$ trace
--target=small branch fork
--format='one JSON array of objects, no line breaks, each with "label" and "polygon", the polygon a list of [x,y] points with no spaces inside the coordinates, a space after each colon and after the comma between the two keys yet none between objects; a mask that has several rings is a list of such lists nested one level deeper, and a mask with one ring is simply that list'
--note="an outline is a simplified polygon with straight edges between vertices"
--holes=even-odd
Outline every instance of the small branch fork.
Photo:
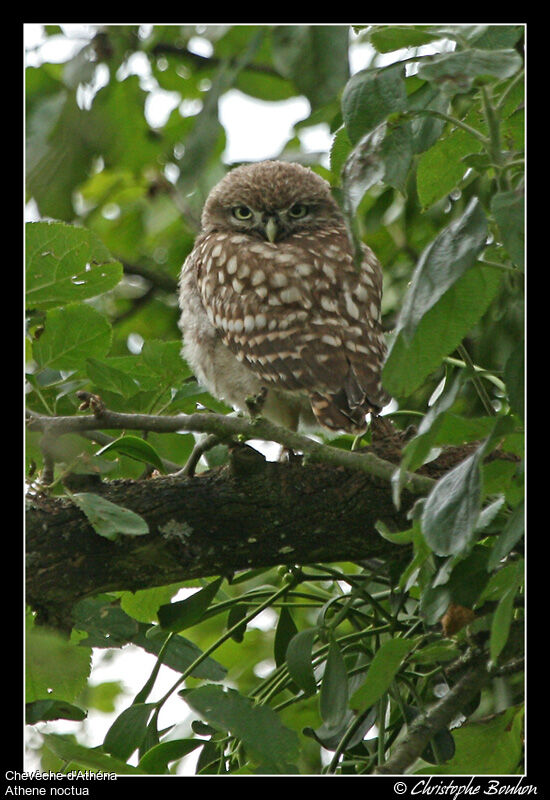
[{"label": "small branch fork", "polygon": [[414,722],[410,727],[407,735],[384,764],[378,766],[376,774],[404,774],[406,770],[421,754],[435,734],[448,726],[469,700],[489,682],[491,676],[487,667],[486,657],[476,654],[471,655],[469,667],[453,688],[424,715]]},{"label": "small branch fork", "polygon": [[[99,396],[88,393],[78,393],[82,402],[80,409],[91,409],[93,413],[80,416],[46,416],[33,411],[27,411],[27,425],[30,430],[43,432],[48,439],[70,433],[82,433],[104,429],[138,430],[165,433],[181,431],[208,434],[225,443],[236,439],[243,441],[255,439],[275,442],[290,450],[303,453],[309,463],[319,462],[361,471],[390,483],[397,466],[373,454],[347,451],[321,443],[260,418],[250,419],[229,415],[206,413],[182,414],[167,416],[115,412],[107,409]],[[435,482],[431,477],[406,472],[402,486],[413,494],[424,495],[430,491]]]},{"label": "small branch fork", "polygon": [[488,663],[486,653],[473,647],[461,661],[464,672],[452,688],[425,714],[417,718],[411,725],[405,738],[395,747],[391,756],[382,764],[377,767],[375,772],[380,775],[405,774],[407,770],[420,756],[431,740],[438,732],[448,727],[469,701],[495,677],[524,669],[523,657],[515,658],[500,667]]}]

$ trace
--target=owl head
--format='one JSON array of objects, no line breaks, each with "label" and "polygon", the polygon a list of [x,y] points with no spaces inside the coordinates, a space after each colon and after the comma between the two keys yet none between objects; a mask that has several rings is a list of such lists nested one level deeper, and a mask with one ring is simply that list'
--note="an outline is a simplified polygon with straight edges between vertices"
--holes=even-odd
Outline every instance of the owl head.
[{"label": "owl head", "polygon": [[274,243],[302,231],[313,231],[343,223],[340,211],[331,194],[329,184],[311,170],[296,163],[273,161],[263,161],[237,167],[229,172],[211,191],[204,206],[202,217],[203,232],[232,230]]}]

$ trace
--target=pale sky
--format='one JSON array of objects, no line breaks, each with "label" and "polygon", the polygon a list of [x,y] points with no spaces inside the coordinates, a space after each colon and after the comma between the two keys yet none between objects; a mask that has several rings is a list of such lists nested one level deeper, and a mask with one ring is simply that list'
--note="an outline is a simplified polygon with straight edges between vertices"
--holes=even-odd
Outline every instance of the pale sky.
[{"label": "pale sky", "polygon": [[[227,145],[223,158],[226,163],[276,157],[280,152],[282,147],[293,135],[294,124],[308,117],[310,110],[309,102],[302,96],[279,102],[260,101],[234,89],[225,93],[221,99],[219,108],[220,120],[227,133]],[[45,61],[64,62],[74,55],[89,38],[94,26],[79,24],[61,24],[69,39],[63,36],[44,37],[41,24],[29,23],[24,26],[25,47],[27,51],[27,65],[35,65]],[[149,123],[154,126],[162,125],[169,114],[181,101],[177,94],[157,89],[151,93],[146,106],[146,113]],[[327,124],[321,124],[299,132],[299,137],[305,151],[328,153],[332,138]],[[368,65],[373,51],[369,44],[355,44],[350,50],[350,64],[352,73]],[[140,75],[145,82],[149,81],[147,59],[141,53],[131,57],[129,70]],[[206,56],[212,51],[212,44],[207,40],[198,36],[191,39],[189,45],[193,51]],[[98,81],[100,85],[105,80],[98,69]]]}]

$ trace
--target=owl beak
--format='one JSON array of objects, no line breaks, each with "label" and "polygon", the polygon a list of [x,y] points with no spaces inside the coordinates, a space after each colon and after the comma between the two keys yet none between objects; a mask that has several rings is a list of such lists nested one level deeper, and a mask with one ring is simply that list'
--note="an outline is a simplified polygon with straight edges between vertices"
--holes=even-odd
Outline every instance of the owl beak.
[{"label": "owl beak", "polygon": [[269,215],[267,219],[264,224],[264,228],[265,234],[267,238],[270,243],[274,243],[277,237],[279,231],[278,222],[278,218],[274,215]]}]

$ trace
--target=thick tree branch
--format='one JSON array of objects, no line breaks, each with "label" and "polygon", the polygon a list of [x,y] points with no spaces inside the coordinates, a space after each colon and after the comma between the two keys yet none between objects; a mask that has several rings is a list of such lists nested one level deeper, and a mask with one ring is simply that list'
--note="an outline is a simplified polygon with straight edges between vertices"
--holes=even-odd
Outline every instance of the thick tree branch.
[{"label": "thick tree branch", "polygon": [[[103,497],[142,516],[149,525],[149,536],[121,536],[114,542],[98,536],[82,512],[70,499],[40,495],[30,498],[27,519],[27,600],[50,625],[70,628],[70,610],[77,599],[103,591],[134,590],[219,574],[231,575],[235,571],[281,564],[305,564],[317,561],[360,560],[375,557],[409,557],[408,548],[397,547],[381,537],[375,527],[379,519],[393,529],[402,529],[408,524],[404,513],[396,511],[387,485],[369,475],[332,465],[268,462],[254,449],[241,445],[233,448],[229,466],[194,477],[166,476],[143,481],[114,481],[97,486]],[[411,504],[415,497],[405,492],[405,508]]]},{"label": "thick tree branch", "polygon": [[[55,418],[28,411],[28,427],[43,432],[45,444],[69,432],[98,436],[98,429],[146,430],[160,432],[187,431],[205,433],[229,445],[230,461],[224,468],[192,477],[193,468],[150,480],[99,482],[86,489],[138,514],[146,520],[150,533],[144,536],[122,535],[114,542],[100,536],[70,497],[30,496],[27,518],[27,600],[46,622],[69,629],[70,611],[77,599],[103,591],[139,589],[253,568],[327,561],[409,557],[408,548],[394,546],[379,535],[376,523],[382,522],[391,530],[404,530],[410,525],[405,512],[436,483],[434,478],[418,474],[405,474],[399,510],[395,506],[391,481],[400,457],[399,443],[390,432],[375,448],[384,458],[372,452],[348,452],[261,420],[205,413],[164,416],[119,413],[107,410],[99,397],[84,392],[85,405],[94,413]],[[291,450],[304,453],[304,460],[285,463],[266,462],[262,455],[243,442],[258,439],[277,442]],[[436,477],[465,457],[461,450],[438,466],[428,465]]]}]

